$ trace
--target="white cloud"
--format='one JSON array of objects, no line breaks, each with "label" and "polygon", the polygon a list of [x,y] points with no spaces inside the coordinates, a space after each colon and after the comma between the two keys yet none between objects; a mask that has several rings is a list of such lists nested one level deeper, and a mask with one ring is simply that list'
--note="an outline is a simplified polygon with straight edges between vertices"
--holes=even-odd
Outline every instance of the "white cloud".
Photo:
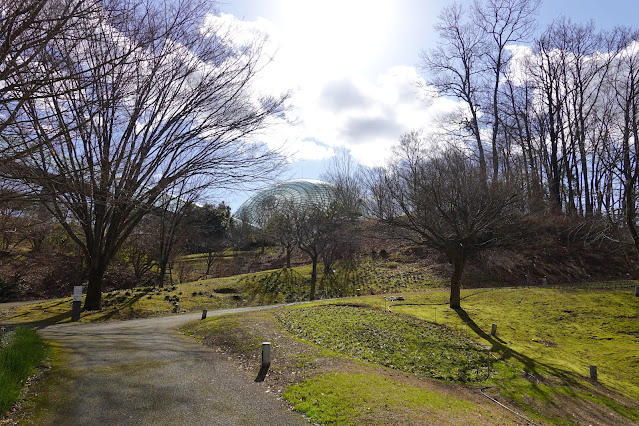
[{"label": "white cloud", "polygon": [[229,14],[217,18],[226,24],[240,29],[240,42],[246,42],[246,34],[252,34],[254,30],[267,34],[270,40],[265,52],[275,54],[273,61],[264,69],[254,87],[263,93],[273,94],[291,91],[285,117],[274,120],[275,124],[259,136],[261,141],[274,148],[282,148],[292,161],[303,159],[324,159],[334,155],[334,148],[341,147],[349,149],[356,160],[368,166],[383,164],[390,154],[391,148],[398,140],[401,134],[416,129],[428,130],[437,114],[457,108],[457,102],[431,96],[434,90],[428,90],[414,67],[406,66],[393,67],[374,77],[368,76],[349,61],[341,61],[330,55],[330,49],[301,51],[300,40],[284,42],[276,27],[263,18],[250,22],[237,21]]},{"label": "white cloud", "polygon": [[311,138],[307,138],[305,139],[296,141],[292,144],[288,145],[287,147],[290,152],[290,157],[293,161],[300,160],[322,160],[327,159],[335,155],[334,148],[326,146]]},{"label": "white cloud", "polygon": [[534,57],[534,53],[529,46],[519,45],[509,45],[505,47],[511,53],[511,59],[509,65],[509,77],[515,85],[521,85],[531,78],[527,69],[529,65],[528,64]]}]

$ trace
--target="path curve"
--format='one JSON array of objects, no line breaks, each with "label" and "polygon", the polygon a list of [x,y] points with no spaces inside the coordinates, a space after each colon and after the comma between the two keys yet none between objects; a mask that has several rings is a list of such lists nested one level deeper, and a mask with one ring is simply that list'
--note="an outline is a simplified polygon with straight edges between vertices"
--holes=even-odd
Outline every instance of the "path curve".
[{"label": "path curve", "polygon": [[[91,324],[64,324],[45,327],[41,331],[45,339],[54,342],[63,348],[63,367],[52,373],[52,382],[48,389],[48,402],[36,420],[37,424],[69,425],[309,425],[303,416],[290,410],[285,402],[268,393],[268,379],[262,383],[256,383],[223,354],[179,334],[176,329],[184,323],[202,318],[200,313],[158,318]],[[210,311],[208,316],[269,308],[257,307]]]}]

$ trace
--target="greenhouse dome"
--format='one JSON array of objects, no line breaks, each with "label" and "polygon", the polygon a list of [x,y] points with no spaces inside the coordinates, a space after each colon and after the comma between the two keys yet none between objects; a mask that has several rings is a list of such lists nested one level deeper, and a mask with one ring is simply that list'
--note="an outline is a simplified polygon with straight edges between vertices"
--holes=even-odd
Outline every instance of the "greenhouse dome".
[{"label": "greenhouse dome", "polygon": [[261,227],[266,215],[263,213],[288,203],[295,205],[313,205],[328,206],[335,198],[335,193],[334,186],[329,183],[317,180],[303,179],[291,180],[277,183],[266,188],[254,195],[241,205],[234,215],[235,219],[246,222],[254,226]]}]

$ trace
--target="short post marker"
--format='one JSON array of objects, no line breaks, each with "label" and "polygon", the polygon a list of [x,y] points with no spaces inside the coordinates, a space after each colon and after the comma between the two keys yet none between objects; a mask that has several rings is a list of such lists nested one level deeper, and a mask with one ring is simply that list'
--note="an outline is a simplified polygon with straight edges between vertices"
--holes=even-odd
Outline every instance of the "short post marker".
[{"label": "short post marker", "polygon": [[202,314],[202,318],[201,318],[202,320],[206,319],[207,315],[207,309],[203,309]]},{"label": "short post marker", "polygon": [[593,382],[597,382],[598,381],[597,366],[590,366],[590,377]]},{"label": "short post marker", "polygon": [[80,320],[81,308],[82,286],[73,286],[73,292],[72,315],[71,319],[73,323]]},{"label": "short post marker", "polygon": [[496,335],[497,328],[497,324],[496,323],[492,323],[491,332],[490,331],[490,336],[495,337]]},{"label": "short post marker", "polygon": [[635,297],[639,297],[639,286],[635,286]]},{"label": "short post marker", "polygon": [[267,368],[270,366],[271,362],[271,342],[263,342],[262,345],[262,368]]}]

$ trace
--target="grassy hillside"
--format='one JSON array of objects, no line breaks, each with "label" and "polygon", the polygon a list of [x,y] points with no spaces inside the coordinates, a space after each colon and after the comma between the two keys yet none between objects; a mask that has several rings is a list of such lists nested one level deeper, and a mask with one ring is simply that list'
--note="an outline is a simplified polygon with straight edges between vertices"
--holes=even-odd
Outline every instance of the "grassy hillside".
[{"label": "grassy hillside", "polygon": [[[311,270],[310,264],[289,269],[278,269],[227,277],[201,280],[168,286],[164,288],[140,287],[127,290],[116,290],[103,294],[103,310],[82,313],[81,321],[119,320],[169,314],[177,311],[188,312],[206,309],[234,308],[244,306],[254,306],[307,300]],[[416,291],[442,287],[445,281],[422,264],[381,261],[364,261],[356,272],[338,270],[326,276],[320,268],[317,298],[355,295],[358,288],[362,294],[374,294],[392,291]],[[72,300],[68,297],[8,310],[0,313],[0,320],[12,322],[31,323],[41,322],[52,323],[69,322]]]},{"label": "grassy hillside", "polygon": [[[555,289],[530,288],[465,292],[466,298],[462,303],[463,311],[456,312],[446,308],[440,310],[438,321],[491,345],[492,351],[502,357],[522,364],[522,369],[543,374],[558,369],[578,376],[589,376],[589,365],[598,366],[599,382],[639,400],[639,298],[634,296],[631,288],[619,289]],[[398,304],[392,307],[394,311],[434,322],[435,307]],[[431,294],[409,295],[410,303],[433,303],[437,299]],[[497,336],[493,339],[488,335],[493,322],[497,324]]]},{"label": "grassy hillside", "polygon": [[[404,293],[405,301],[392,303],[377,295],[329,302],[346,306],[329,309],[321,305],[288,308],[272,314],[280,322],[267,331],[263,326],[274,319],[261,318],[262,326],[256,328],[251,316],[230,317],[197,323],[188,330],[214,345],[221,345],[247,362],[258,353],[260,339],[273,339],[276,354],[284,353],[274,360],[273,375],[285,398],[314,419],[329,423],[347,417],[348,423],[369,422],[370,388],[345,390],[343,384],[352,379],[344,376],[343,359],[356,359],[398,371],[393,377],[416,377],[422,384],[427,377],[437,377],[441,380],[472,384],[472,389],[484,388],[485,392],[534,421],[558,424],[633,424],[639,421],[639,361],[639,299],[627,288],[542,289],[538,288],[464,291],[463,310],[454,311],[446,307],[447,291]],[[493,353],[490,375],[476,374],[481,370],[465,369],[473,374],[460,375],[451,365],[484,365],[478,357],[473,362],[468,346],[447,343],[448,336],[471,340]],[[418,417],[423,410],[447,414],[427,397],[421,405],[412,400],[381,410],[400,424],[407,412]],[[325,367],[331,363],[304,352],[316,350],[296,347],[295,354],[289,356],[284,348],[293,337],[308,341],[306,348],[323,348],[324,357],[338,357],[336,368]],[[450,389],[460,389],[455,387],[437,390],[451,396],[451,402],[468,401],[469,396]],[[599,383],[592,383],[588,377],[590,364],[598,367]],[[370,383],[385,383],[381,378],[387,373],[375,369]],[[299,371],[294,375],[286,365],[292,363],[286,356],[298,361]],[[397,394],[390,390],[396,384],[381,385],[380,393]],[[497,323],[497,337],[489,336],[492,323]],[[440,340],[428,338],[440,326]],[[476,407],[484,409],[494,403],[485,401]],[[360,380],[359,371],[354,369],[352,381]],[[450,422],[460,424],[470,420],[464,417]],[[335,400],[342,401],[340,410],[335,408]],[[257,342],[252,346],[239,343],[248,341]]]}]

